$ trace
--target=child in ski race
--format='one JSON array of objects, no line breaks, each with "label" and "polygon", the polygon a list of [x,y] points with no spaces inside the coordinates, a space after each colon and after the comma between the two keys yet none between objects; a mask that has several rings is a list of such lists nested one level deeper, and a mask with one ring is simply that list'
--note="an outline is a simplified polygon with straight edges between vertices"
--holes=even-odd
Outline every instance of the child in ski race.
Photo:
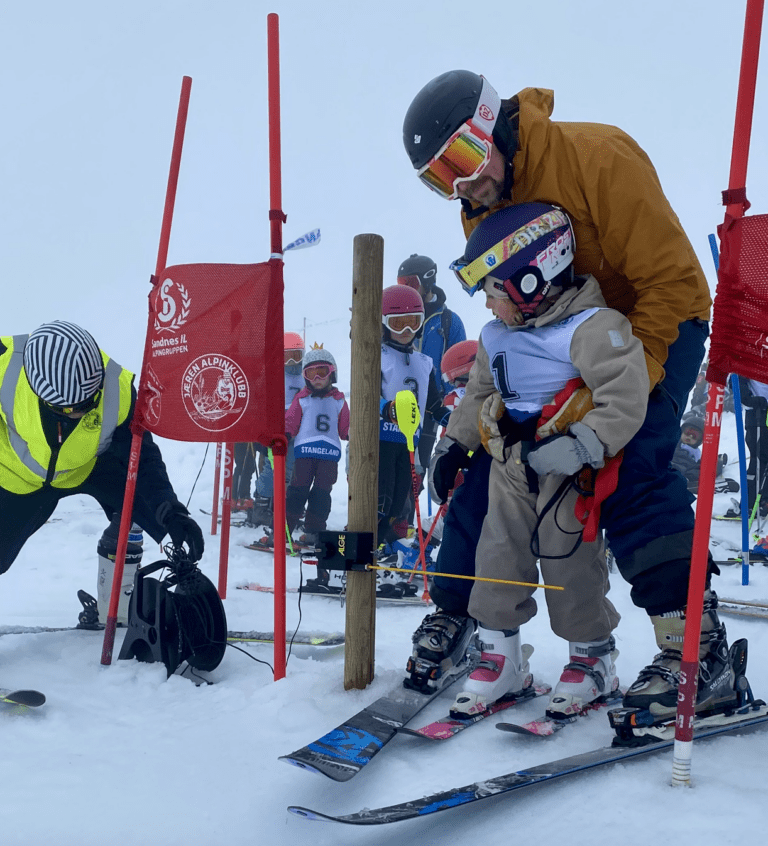
[{"label": "child in ski race", "polygon": [[[451,413],[458,405],[463,397],[471,368],[476,358],[478,343],[474,340],[463,340],[450,347],[442,358],[440,367],[443,383],[443,412],[440,416],[440,439],[445,435],[445,428]],[[428,533],[426,524],[423,528],[430,540],[425,549],[425,560],[427,572],[445,572],[432,557],[433,549],[440,544],[443,534],[445,509],[437,514],[430,523]],[[397,556],[398,566],[410,569],[420,567],[420,556],[421,548],[418,538],[413,538],[409,547],[402,556]],[[460,473],[456,481],[456,488],[461,484],[463,478]]]},{"label": "child in ski race", "polygon": [[[477,549],[476,570],[480,577],[538,583],[537,557],[543,582],[564,590],[545,590],[551,628],[567,642],[570,660],[550,698],[548,712],[555,717],[580,713],[587,705],[618,688],[613,631],[620,617],[606,595],[609,587],[602,537],[581,542],[581,524],[574,512],[580,492],[574,478],[585,466],[598,469],[619,452],[640,427],[645,416],[648,379],[642,345],[632,333],[628,319],[606,307],[595,278],[573,275],[573,234],[568,216],[549,204],[531,203],[508,207],[485,219],[469,238],[464,256],[453,265],[463,286],[472,293],[483,290],[495,318],[482,329],[476,361],[462,401],[449,420],[446,437],[452,450],[477,450],[482,443],[493,458],[489,481],[489,505]],[[505,695],[521,695],[534,683],[527,660],[533,649],[522,644],[520,629],[537,611],[533,587],[477,581],[472,587],[468,611],[477,622],[483,656],[454,702],[452,713],[460,718],[477,714]],[[591,391],[591,401],[563,438],[553,423],[541,439],[542,410],[558,398],[566,399],[580,377]]]},{"label": "child in ski race", "polygon": [[[428,397],[433,392],[432,369],[433,363],[430,357],[414,349],[414,342],[422,330],[424,319],[424,304],[418,292],[407,285],[394,285],[384,289],[382,297],[382,328],[378,500],[378,523],[377,534],[382,560],[388,561],[397,550],[396,543],[400,536],[394,526],[402,512],[412,484],[411,461],[405,437],[397,425],[395,402],[398,391],[409,390],[414,394],[422,420]],[[401,574],[383,574],[378,593],[403,593]],[[420,425],[414,436],[414,445],[418,444]],[[402,551],[406,552],[407,544],[403,544]]]},{"label": "child in ski race", "polygon": [[[467,236],[492,212],[519,202],[554,202],[569,215],[575,236],[574,268],[577,274],[594,276],[608,306],[626,316],[644,348],[650,390],[645,421],[625,448],[615,491],[603,504],[600,522],[620,573],[631,586],[631,600],[649,615],[658,652],[627,690],[622,705],[650,712],[654,721],[667,721],[676,711],[695,517],[684,477],[669,464],[679,438],[680,420],[704,356],[711,302],[707,280],[685,231],[665,195],[651,160],[636,141],[617,127],[599,123],[553,120],[554,92],[530,86],[503,100],[487,79],[469,70],[451,70],[432,79],[419,91],[406,111],[403,123],[403,145],[418,178],[442,198],[460,200],[462,225]],[[710,580],[718,571],[710,555],[707,569],[700,638],[697,713],[721,712],[738,700],[737,675]],[[454,622],[445,627],[444,645],[428,660],[453,663],[454,645],[464,638],[469,624],[466,617],[457,628]],[[466,511],[463,542],[466,550],[480,534],[484,513]],[[565,422],[589,389],[575,393],[560,417]],[[444,477],[455,476],[459,466],[446,454],[441,457]],[[469,575],[474,563],[471,553],[463,556]],[[475,476],[483,466],[477,465],[469,472]]]},{"label": "child in ski race", "polygon": [[[285,410],[288,411],[294,398],[305,386],[302,374],[302,362],[305,345],[302,336],[296,332],[285,332],[284,337],[284,354]],[[257,479],[254,490],[254,504],[247,521],[254,526],[264,525],[271,526],[273,521],[272,499],[273,495],[273,469],[266,450],[262,445],[261,451],[265,458],[263,470]],[[287,445],[286,464],[286,486],[290,483],[293,470],[294,452],[292,442]]]},{"label": "child in ski race", "polygon": [[[680,440],[675,450],[671,464],[685,477],[689,490],[695,497],[698,493],[699,477],[701,454],[701,445],[703,440],[705,420],[703,409],[693,408],[684,415],[682,419]],[[722,478],[724,466],[727,461],[727,454],[718,455],[717,464],[717,476],[719,480],[715,482],[715,493],[722,493],[738,492],[739,484],[732,479]]]},{"label": "child in ski race", "polygon": [[296,530],[306,505],[304,520],[304,532],[298,540],[302,544],[314,546],[318,532],[325,530],[332,503],[331,491],[338,477],[338,463],[341,456],[341,440],[349,439],[349,408],[343,393],[333,386],[337,377],[336,363],[332,354],[316,343],[304,356],[302,367],[304,386],[295,396],[285,416],[286,437],[292,439],[295,459],[292,477],[286,493],[286,516],[289,532]]}]

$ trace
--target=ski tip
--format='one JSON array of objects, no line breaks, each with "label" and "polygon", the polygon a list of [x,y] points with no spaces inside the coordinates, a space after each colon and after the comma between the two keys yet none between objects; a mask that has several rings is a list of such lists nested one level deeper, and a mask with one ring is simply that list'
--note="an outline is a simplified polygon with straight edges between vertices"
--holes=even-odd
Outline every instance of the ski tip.
[{"label": "ski tip", "polygon": [[7,703],[17,705],[22,705],[28,707],[38,707],[43,705],[46,701],[45,695],[38,691],[34,690],[15,690],[13,691],[3,692],[2,700]]},{"label": "ski tip", "polygon": [[331,818],[318,812],[313,811],[309,809],[297,806],[288,806],[288,812],[308,820],[317,821],[330,821]]},{"label": "ski tip", "polygon": [[298,768],[318,774],[323,775],[323,772],[315,767],[301,760],[288,756],[281,756],[277,759]]}]

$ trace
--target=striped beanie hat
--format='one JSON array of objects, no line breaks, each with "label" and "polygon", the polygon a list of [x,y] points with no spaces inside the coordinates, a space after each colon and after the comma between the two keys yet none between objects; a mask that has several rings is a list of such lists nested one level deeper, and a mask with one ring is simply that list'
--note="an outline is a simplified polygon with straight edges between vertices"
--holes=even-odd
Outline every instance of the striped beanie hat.
[{"label": "striped beanie hat", "polygon": [[30,334],[24,348],[23,357],[24,369],[32,391],[44,401],[56,406],[71,406],[91,399],[103,385],[104,369],[100,350],[93,337],[85,330],[75,324],[64,321],[54,321],[42,325]]}]

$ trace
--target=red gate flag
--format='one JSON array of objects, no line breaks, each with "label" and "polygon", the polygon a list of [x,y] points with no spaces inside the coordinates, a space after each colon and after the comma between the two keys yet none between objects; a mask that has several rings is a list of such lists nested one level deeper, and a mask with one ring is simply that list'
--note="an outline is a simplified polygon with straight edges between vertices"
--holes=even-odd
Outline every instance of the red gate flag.
[{"label": "red gate flag", "polygon": [[755,215],[736,219],[729,218],[718,228],[721,244],[717,291],[714,302],[712,330],[707,381],[725,386],[728,374],[733,373],[764,383],[768,383],[768,251],[768,215]]},{"label": "red gate flag", "polygon": [[284,435],[284,389],[282,319],[283,296],[282,281],[277,260],[259,264],[192,264],[167,267],[154,282],[149,297],[149,315],[146,345],[135,417],[138,423],[155,435],[174,440],[198,442],[260,442],[269,446],[275,437]]}]

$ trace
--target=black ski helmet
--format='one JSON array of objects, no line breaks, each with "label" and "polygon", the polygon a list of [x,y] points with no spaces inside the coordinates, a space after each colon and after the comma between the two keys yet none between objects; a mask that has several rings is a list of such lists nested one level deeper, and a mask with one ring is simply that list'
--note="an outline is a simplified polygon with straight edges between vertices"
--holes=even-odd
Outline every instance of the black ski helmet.
[{"label": "black ski helmet", "polygon": [[550,293],[552,286],[565,286],[572,283],[575,240],[569,218],[565,212],[553,205],[542,203],[524,203],[503,208],[481,221],[469,237],[463,257],[451,265],[468,293],[472,294],[491,281],[498,290],[506,293],[526,318],[532,316],[540,304]]},{"label": "black ski helmet", "polygon": [[436,283],[437,265],[430,257],[413,254],[401,264],[398,270],[397,277],[398,284],[402,284],[417,289],[419,285],[427,292],[431,292]]},{"label": "black ski helmet", "polygon": [[693,408],[683,415],[681,423],[681,432],[688,428],[692,428],[698,431],[699,435],[698,441],[694,446],[700,446],[703,440],[705,424],[705,417],[699,408]]},{"label": "black ski helmet", "polygon": [[484,88],[486,98],[493,101],[492,111],[493,141],[507,160],[515,153],[512,129],[508,120],[502,114],[500,97],[484,77],[467,70],[454,70],[439,75],[424,86],[411,103],[406,113],[403,126],[403,139],[405,148],[414,168],[418,170],[428,162],[465,121],[471,124]]}]

